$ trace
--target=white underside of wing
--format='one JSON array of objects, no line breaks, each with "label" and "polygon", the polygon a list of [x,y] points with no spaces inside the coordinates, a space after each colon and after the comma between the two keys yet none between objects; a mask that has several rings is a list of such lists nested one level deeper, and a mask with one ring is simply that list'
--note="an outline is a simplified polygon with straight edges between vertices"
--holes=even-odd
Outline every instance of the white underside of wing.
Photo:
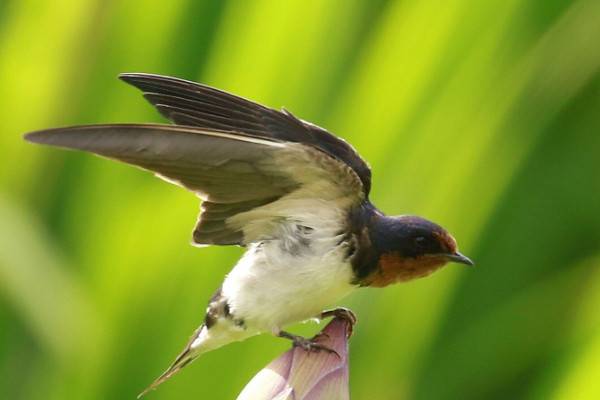
[{"label": "white underside of wing", "polygon": [[227,220],[227,224],[233,228],[243,230],[246,243],[258,242],[266,238],[276,237],[280,233],[278,229],[279,225],[287,221],[303,221],[308,226],[314,227],[318,225],[322,235],[327,235],[329,230],[336,229],[338,233],[345,223],[347,214],[352,205],[361,202],[363,197],[362,187],[356,174],[346,165],[318,151],[302,145],[288,143],[286,149],[281,151],[276,162],[276,167],[280,169],[281,173],[291,176],[299,185],[298,189],[269,204],[234,216]]}]

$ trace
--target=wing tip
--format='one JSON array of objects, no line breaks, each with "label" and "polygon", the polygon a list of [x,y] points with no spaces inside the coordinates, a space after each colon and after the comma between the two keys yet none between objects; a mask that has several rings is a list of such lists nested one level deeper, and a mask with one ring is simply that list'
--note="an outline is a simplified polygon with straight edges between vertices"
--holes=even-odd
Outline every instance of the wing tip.
[{"label": "wing tip", "polygon": [[67,147],[71,147],[66,139],[67,139],[74,133],[106,127],[107,125],[76,125],[74,126],[60,127],[40,130],[29,132],[23,135],[23,139],[28,142],[32,143]]},{"label": "wing tip", "polygon": [[117,77],[119,79],[129,83],[129,81],[149,76],[153,76],[154,75],[147,73],[129,72],[125,72],[123,73],[119,73]]},{"label": "wing tip", "polygon": [[127,73],[122,73],[118,74],[117,78],[124,82],[135,87],[139,84],[140,80],[147,78],[153,74],[142,73],[126,72]]},{"label": "wing tip", "polygon": [[118,74],[118,79],[139,89],[142,89],[138,86],[149,82],[158,80],[163,81],[166,79],[179,79],[157,74],[140,72],[127,72]]},{"label": "wing tip", "polygon": [[139,88],[138,85],[146,83],[159,81],[165,83],[174,83],[186,85],[193,85],[205,86],[193,81],[166,75],[156,74],[152,73],[134,72],[119,73],[117,78],[129,84]]},{"label": "wing tip", "polygon": [[51,130],[37,130],[39,131],[34,131],[26,133],[23,135],[23,139],[28,142],[38,144],[46,144],[50,142],[51,136]]},{"label": "wing tip", "polygon": [[37,143],[38,132],[29,132],[23,135],[23,140],[33,143]]},{"label": "wing tip", "polygon": [[23,139],[28,142],[36,144],[40,144],[82,150],[86,150],[81,141],[83,137],[78,135],[82,133],[119,128],[124,129],[138,129],[147,126],[159,127],[159,124],[154,125],[150,124],[93,124],[91,125],[78,125],[54,128],[39,130],[26,133],[23,135]]}]

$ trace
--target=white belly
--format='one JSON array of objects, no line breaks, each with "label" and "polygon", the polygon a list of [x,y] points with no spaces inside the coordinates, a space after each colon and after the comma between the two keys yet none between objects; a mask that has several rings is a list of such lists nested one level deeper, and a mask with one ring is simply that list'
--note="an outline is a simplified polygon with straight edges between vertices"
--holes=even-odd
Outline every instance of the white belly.
[{"label": "white belly", "polygon": [[320,312],[329,307],[346,295],[356,286],[351,284],[353,277],[351,264],[344,257],[346,251],[345,244],[334,247],[339,240],[336,236],[325,239],[313,239],[309,244],[293,242],[299,247],[286,246],[279,240],[266,241],[258,245],[252,245],[244,256],[226,278],[223,284],[222,293],[227,298],[230,309],[235,318],[243,319],[248,331],[276,331],[287,324],[301,321],[318,316]]}]

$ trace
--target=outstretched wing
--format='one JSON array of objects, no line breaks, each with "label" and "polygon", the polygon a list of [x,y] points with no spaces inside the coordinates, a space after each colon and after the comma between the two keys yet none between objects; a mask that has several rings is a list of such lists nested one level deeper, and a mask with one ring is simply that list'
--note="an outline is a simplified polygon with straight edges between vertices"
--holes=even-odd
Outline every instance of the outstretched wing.
[{"label": "outstretched wing", "polygon": [[364,184],[353,168],[318,147],[274,138],[263,138],[253,135],[183,126],[138,124],[117,124],[68,127],[34,132],[26,135],[27,140],[37,143],[87,151],[152,171],[164,179],[193,191],[203,200],[201,214],[192,239],[197,244],[245,244],[261,240],[277,234],[277,227],[282,220],[306,213],[306,208],[317,206],[340,213],[365,199]]},{"label": "outstretched wing", "polygon": [[362,182],[364,194],[368,197],[371,185],[371,172],[369,166],[348,143],[322,128],[299,119],[286,110],[278,111],[205,85],[176,78],[151,74],[128,73],[119,75],[121,79],[143,91],[146,99],[157,108],[162,115],[176,124],[194,126],[201,128],[237,132],[258,137],[305,144],[319,149],[334,158],[338,159],[352,168]]}]

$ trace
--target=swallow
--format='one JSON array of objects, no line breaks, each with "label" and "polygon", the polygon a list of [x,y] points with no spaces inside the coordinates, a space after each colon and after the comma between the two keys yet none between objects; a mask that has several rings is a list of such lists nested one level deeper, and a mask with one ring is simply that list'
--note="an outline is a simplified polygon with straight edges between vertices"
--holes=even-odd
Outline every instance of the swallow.
[{"label": "swallow", "polygon": [[354,320],[353,314],[344,307],[322,312],[359,287],[382,287],[427,276],[450,262],[473,265],[472,261],[458,251],[456,240],[441,226],[416,215],[387,216],[370,201],[371,169],[351,145],[321,127],[300,119],[283,108],[279,111],[208,86],[172,77],[139,73],[124,73],[119,78],[144,92],[143,96],[172,124],[117,124],[77,126],[36,131],[25,135],[26,140],[35,143],[85,151],[152,171],[159,177],[195,193],[201,200],[201,211],[192,236],[192,245],[242,246],[247,250],[209,301],[203,322],[169,368],[141,394],[155,388],[204,353],[261,333],[267,333],[292,340],[295,345],[311,350],[321,350],[318,343],[283,330],[289,324],[317,317],[342,316]]}]

